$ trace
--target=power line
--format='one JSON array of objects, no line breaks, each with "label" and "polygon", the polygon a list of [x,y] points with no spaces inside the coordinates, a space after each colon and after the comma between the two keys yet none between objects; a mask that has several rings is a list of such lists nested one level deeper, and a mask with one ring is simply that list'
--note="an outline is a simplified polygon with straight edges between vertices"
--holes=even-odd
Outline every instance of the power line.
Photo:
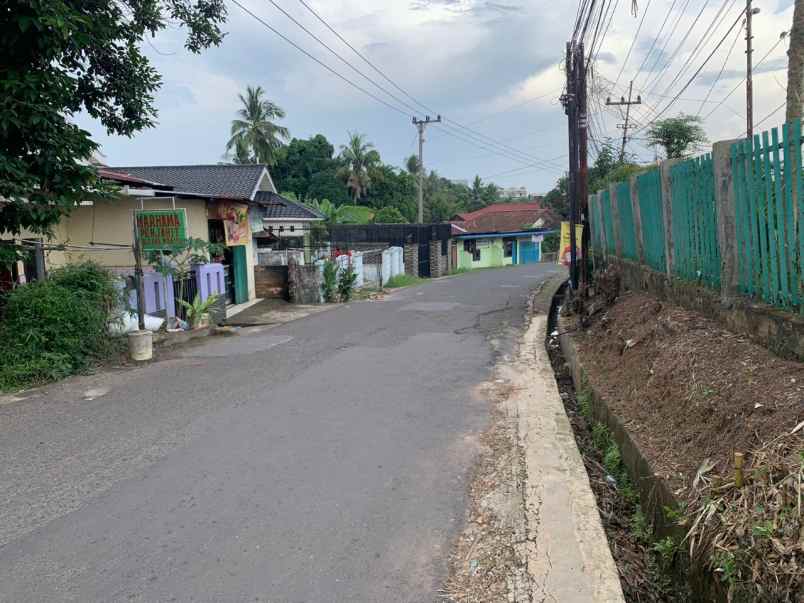
[{"label": "power line", "polygon": [[322,17],[304,0],[299,0],[299,2],[342,42],[347,46],[359,57],[390,84],[400,92],[417,104],[426,110],[432,113],[438,113],[438,112],[420,101],[388,76],[362,53],[358,50]]},{"label": "power line", "polygon": [[734,40],[725,58],[718,74],[709,89],[704,100],[702,100],[696,116],[699,116],[715,87],[723,75],[725,68],[740,37],[743,27],[742,25],[738,30]]},{"label": "power line", "polygon": [[[717,105],[703,118],[706,120],[717,111],[734,92],[740,88],[747,78],[743,77],[727,95],[717,103]],[[778,40],[771,48],[758,62],[754,64],[754,69],[760,66],[781,43],[787,38],[786,32],[783,32]]]},{"label": "power line", "polygon": [[780,104],[780,105],[758,122],[753,125],[756,127],[767,121],[786,106],[786,101]]},{"label": "power line", "polygon": [[[658,84],[662,75],[666,72],[672,64],[674,60],[689,37],[709,4],[710,0],[706,0],[682,39],[665,62],[664,66],[646,83],[647,90],[645,95],[652,94],[654,89]],[[679,19],[682,18],[680,14]]]},{"label": "power line", "polygon": [[653,71],[656,67],[663,56],[668,45],[673,38],[691,0],[686,0],[684,6],[680,9],[669,34],[666,38],[663,45],[655,55],[652,63],[647,71],[650,75],[646,76],[646,80],[651,80],[653,76]]},{"label": "power line", "polygon": [[353,87],[387,107],[407,117],[410,117],[407,112],[393,105],[357,84],[341,74],[331,67],[304,49],[265,21],[242,4],[237,0],[230,0],[236,5],[269,30],[281,38],[286,42],[317,63],[331,73],[349,85]]},{"label": "power line", "polygon": [[285,15],[290,20],[307,34],[321,45],[333,55],[356,73],[400,104],[416,113],[420,111],[420,109],[411,105],[391,92],[361,71],[316,35],[289,13],[280,5],[274,0],[268,0],[274,7]]},{"label": "power line", "polygon": [[[706,30],[695,46],[693,50],[684,62],[676,75],[668,85],[663,89],[663,94],[669,94],[674,85],[681,79],[696,59],[703,48],[709,41],[717,28],[719,28],[729,10],[734,6],[736,0],[725,0],[711,22],[708,26]],[[742,17],[744,11],[740,10],[738,20]],[[728,9],[725,8],[728,4]]]},{"label": "power line", "polygon": [[643,12],[642,19],[641,19],[624,61],[619,72],[614,85],[616,87],[629,60],[637,39],[641,30],[643,24],[647,13],[651,3],[651,0],[649,0]]},{"label": "power line", "polygon": [[677,0],[673,0],[671,5],[660,27],[659,31],[653,41],[650,48],[644,57],[635,75],[631,81],[631,85],[633,85],[633,81],[637,79],[642,71],[655,48],[657,42],[660,38],[671,14],[676,5]]},{"label": "power line", "polygon": [[[395,95],[359,70],[299,22],[273,0],[267,0],[302,29],[352,69],[402,105],[417,112],[418,110]],[[542,161],[519,150],[504,144],[465,125],[455,120],[448,120],[444,118],[444,122],[449,121],[453,126],[470,132],[470,136],[481,139],[515,154],[522,156],[531,161]],[[360,53],[322,17],[313,11],[302,1],[305,6],[341,40],[361,58],[365,61],[374,69],[381,73],[383,77],[393,83],[393,85],[418,104],[427,109],[432,109],[417,100],[392,80]],[[433,110],[434,114],[438,112]]]},{"label": "power line", "polygon": [[[610,13],[607,24],[600,39],[596,51],[594,48],[590,49],[590,57],[588,63],[591,68],[597,60],[597,58],[602,47],[605,39],[611,27],[615,13],[619,4],[619,0],[615,0],[613,7],[610,11]],[[612,6],[610,2],[609,7]]]},{"label": "power line", "polygon": [[637,131],[638,132],[643,130],[660,118],[678,99],[683,93],[692,83],[727,38],[743,17],[741,10],[741,13],[712,51],[693,75],[677,94],[664,108],[664,109],[654,116],[652,120]]}]

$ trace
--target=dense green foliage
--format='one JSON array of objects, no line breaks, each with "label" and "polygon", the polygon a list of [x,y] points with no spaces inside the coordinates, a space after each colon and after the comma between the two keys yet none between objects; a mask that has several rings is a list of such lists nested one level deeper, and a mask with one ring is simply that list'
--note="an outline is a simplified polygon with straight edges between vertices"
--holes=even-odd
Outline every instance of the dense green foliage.
[{"label": "dense green foliage", "polygon": [[406,219],[396,207],[388,206],[377,211],[374,215],[373,222],[379,224],[390,224],[407,223]]},{"label": "dense green foliage", "polygon": [[333,261],[326,261],[324,265],[323,273],[322,294],[323,298],[326,303],[332,303],[337,301],[336,289],[337,287],[337,264]]},{"label": "dense green foliage", "polygon": [[114,276],[94,263],[83,263],[55,270],[48,279],[17,288],[7,296],[3,317],[0,321],[0,391],[44,383],[85,370],[95,361],[109,354],[116,342],[110,337],[108,327],[118,300],[118,293],[114,286]]},{"label": "dense green foliage", "polygon": [[700,145],[707,142],[706,134],[701,125],[702,119],[698,116],[680,114],[679,116],[656,121],[649,128],[647,134],[649,142],[652,146],[662,146],[668,159],[685,157],[691,152],[696,150]]},{"label": "dense green foliage", "polygon": [[413,285],[420,283],[423,279],[417,276],[406,274],[408,273],[402,273],[390,278],[384,286],[387,288],[398,288]]},{"label": "dense green foliage", "polygon": [[338,282],[337,286],[338,290],[338,295],[341,302],[347,302],[351,300],[354,290],[355,284],[357,280],[357,275],[350,260],[346,267],[340,271],[338,277]]},{"label": "dense green foliage", "polygon": [[[86,163],[99,146],[73,120],[82,111],[101,122],[110,134],[129,136],[156,123],[154,96],[160,85],[160,76],[141,51],[143,41],[171,24],[188,27],[185,47],[193,53],[221,42],[224,36],[219,28],[227,15],[223,0],[97,0],[86,2],[59,0],[8,0],[0,14],[0,150],[0,196],[9,201],[0,207],[0,233],[17,234],[24,229],[45,235],[58,220],[80,202],[100,193],[94,168]],[[18,251],[10,246],[3,246],[5,256]]]}]

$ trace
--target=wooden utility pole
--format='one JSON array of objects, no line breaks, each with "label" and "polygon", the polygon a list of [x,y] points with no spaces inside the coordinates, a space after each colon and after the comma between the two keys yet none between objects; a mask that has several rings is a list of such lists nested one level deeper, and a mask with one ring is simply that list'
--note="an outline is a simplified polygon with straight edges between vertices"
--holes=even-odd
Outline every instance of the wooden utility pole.
[{"label": "wooden utility pole", "polygon": [[412,120],[413,124],[417,127],[419,144],[418,167],[418,209],[417,220],[419,224],[423,223],[423,183],[424,173],[423,154],[424,132],[425,128],[428,124],[441,122],[441,117],[439,114],[436,119],[431,119],[429,115],[423,120],[419,120],[414,116]]},{"label": "wooden utility pole", "polygon": [[746,135],[749,139],[753,137],[753,92],[752,69],[752,38],[752,17],[754,13],[752,6],[752,0],[746,0],[746,55],[747,59],[746,78],[746,123],[747,127],[746,131]]},{"label": "wooden utility pole", "polygon": [[804,101],[804,0],[795,0],[792,27],[790,31],[790,38],[788,54],[788,76],[786,104],[786,119],[788,123],[802,116],[802,105]]},{"label": "wooden utility pole", "polygon": [[[589,265],[590,253],[589,246],[590,238],[588,214],[588,147],[587,100],[587,75],[583,41],[576,48],[575,68],[576,66],[577,120],[578,152],[578,180],[576,186],[578,198],[578,207],[580,222],[582,226],[581,249],[581,264],[580,269],[576,266],[577,275],[583,295],[590,282]],[[570,234],[572,241],[576,240],[576,230],[572,229]]]},{"label": "wooden utility pole", "polygon": [[144,318],[145,312],[144,283],[142,264],[142,248],[137,220],[135,214],[133,227],[134,239],[133,250],[135,261],[135,277],[137,292],[137,301],[138,327],[140,331],[145,331],[145,322]]},{"label": "wooden utility pole", "polygon": [[629,124],[630,114],[630,106],[641,104],[641,95],[638,95],[636,101],[632,101],[633,81],[631,81],[629,87],[628,100],[621,96],[621,100],[617,102],[612,102],[610,96],[606,101],[606,106],[625,106],[626,110],[624,124],[617,124],[617,127],[623,129],[623,136],[621,150],[619,157],[620,163],[624,162],[625,156],[625,152],[627,141],[628,129],[634,126]]},{"label": "wooden utility pole", "polygon": [[[574,231],[577,220],[576,186],[578,173],[577,134],[577,123],[576,119],[577,113],[577,104],[576,77],[573,44],[569,41],[566,46],[565,68],[566,80],[566,92],[560,97],[568,119],[568,137],[569,157],[567,191],[569,204],[570,244],[570,284],[573,291],[577,289],[577,256],[576,239],[574,235]],[[563,253],[563,249],[559,249],[559,253]]]}]

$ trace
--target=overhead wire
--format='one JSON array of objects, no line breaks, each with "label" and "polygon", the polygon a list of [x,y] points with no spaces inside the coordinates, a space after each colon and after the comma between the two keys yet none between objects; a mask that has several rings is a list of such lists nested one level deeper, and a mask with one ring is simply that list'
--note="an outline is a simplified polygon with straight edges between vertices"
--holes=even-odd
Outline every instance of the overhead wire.
[{"label": "overhead wire", "polygon": [[655,48],[657,43],[661,36],[672,12],[676,5],[677,0],[673,0],[656,36],[655,36],[651,45],[648,51],[643,58],[642,62],[638,68],[635,76],[630,80],[634,81],[638,79],[642,71]]},{"label": "overhead wire", "polygon": [[627,65],[636,42],[645,20],[645,18],[650,7],[651,0],[649,0],[643,12],[643,14],[629,48],[625,59],[622,64],[615,82],[615,89]]},{"label": "overhead wire", "polygon": [[680,9],[669,34],[665,39],[664,43],[657,53],[655,53],[653,61],[650,66],[645,72],[651,74],[646,76],[646,80],[651,80],[653,76],[653,71],[657,66],[662,57],[665,56],[665,51],[670,42],[673,38],[683,17],[686,13],[686,10],[691,0],[686,0],[684,6],[680,8]]},{"label": "overhead wire", "polygon": [[711,59],[720,47],[725,41],[743,17],[741,10],[741,13],[705,60],[703,62],[692,76],[673,99],[657,114],[652,119],[649,123],[644,125],[636,131],[638,132],[643,130],[660,118],[678,99],[683,93],[692,83]]},{"label": "overhead wire", "polygon": [[729,60],[738,41],[745,25],[745,20],[738,30],[720,69],[719,73],[713,81],[706,95],[705,99],[702,100],[696,115],[699,117],[705,105],[708,101],[717,84],[720,80],[724,72]]}]

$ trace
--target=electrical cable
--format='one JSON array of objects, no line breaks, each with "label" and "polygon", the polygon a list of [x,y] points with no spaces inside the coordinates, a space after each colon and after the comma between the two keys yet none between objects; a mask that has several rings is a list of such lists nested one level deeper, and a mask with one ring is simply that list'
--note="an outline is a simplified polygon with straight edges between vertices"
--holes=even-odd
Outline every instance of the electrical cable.
[{"label": "electrical cable", "polygon": [[703,99],[695,116],[700,116],[701,113],[706,103],[709,99],[714,89],[721,78],[725,70],[727,64],[739,39],[745,25],[745,20],[738,30],[734,40],[724,60],[720,70],[709,89],[704,100]]}]

